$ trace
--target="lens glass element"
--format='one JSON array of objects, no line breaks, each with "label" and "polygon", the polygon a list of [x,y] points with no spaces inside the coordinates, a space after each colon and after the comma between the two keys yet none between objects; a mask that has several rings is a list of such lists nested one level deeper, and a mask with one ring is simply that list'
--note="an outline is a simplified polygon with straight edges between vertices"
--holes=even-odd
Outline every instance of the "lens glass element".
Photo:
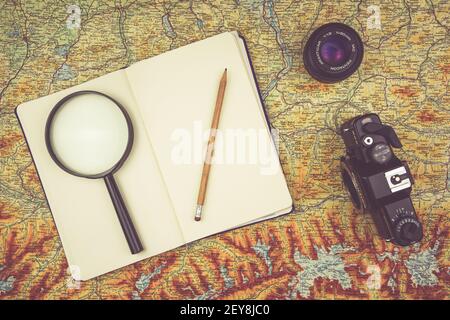
[{"label": "lens glass element", "polygon": [[59,108],[52,121],[50,129],[50,144],[55,155],[65,168],[84,176],[89,176],[104,173],[116,165],[124,154],[128,144],[129,137],[128,124],[122,111],[113,101],[101,95],[95,94],[83,94],[70,99]]},{"label": "lens glass element", "polygon": [[350,58],[351,54],[351,45],[348,40],[343,37],[339,35],[332,35],[326,39],[321,45],[319,50],[320,56],[324,63],[333,66],[338,66],[342,65]]}]

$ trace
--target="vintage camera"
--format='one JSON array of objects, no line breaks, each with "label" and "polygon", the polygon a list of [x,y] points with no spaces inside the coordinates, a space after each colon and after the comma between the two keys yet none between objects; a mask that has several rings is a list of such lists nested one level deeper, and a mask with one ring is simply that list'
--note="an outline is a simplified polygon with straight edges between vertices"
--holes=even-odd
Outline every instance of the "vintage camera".
[{"label": "vintage camera", "polygon": [[346,155],[341,158],[341,172],[343,181],[356,208],[362,211],[371,213],[378,231],[383,238],[401,246],[406,246],[422,240],[422,226],[418,219],[410,197],[413,181],[409,168],[406,162],[398,159],[393,152],[392,148],[400,148],[402,145],[393,128],[382,123],[378,115],[372,113],[356,117],[344,123],[341,127],[341,134],[346,147]]}]

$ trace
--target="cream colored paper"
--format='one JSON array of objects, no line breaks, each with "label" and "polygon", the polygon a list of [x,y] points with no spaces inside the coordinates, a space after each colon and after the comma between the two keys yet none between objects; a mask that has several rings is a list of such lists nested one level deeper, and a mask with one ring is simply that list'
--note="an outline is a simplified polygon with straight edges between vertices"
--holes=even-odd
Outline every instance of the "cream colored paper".
[{"label": "cream colored paper", "polygon": [[[184,241],[163,181],[147,138],[125,75],[123,70],[112,73],[60,92],[20,105],[17,111],[45,192],[71,269],[80,274],[80,280],[86,280],[124,266],[182,245]],[[105,185],[103,179],[91,180],[70,175],[58,167],[47,152],[44,137],[45,124],[50,111],[59,100],[71,93],[80,90],[96,90],[111,96],[124,106],[132,119],[134,128],[135,138],[131,153],[121,169],[114,175],[144,248],[141,253],[132,256],[130,252]]]},{"label": "cream colored paper", "polygon": [[[270,135],[242,41],[235,33],[224,33],[207,39],[137,63],[125,70],[120,70],[60,92],[20,105],[17,112],[45,191],[69,264],[79,268],[81,280],[85,280],[174,248],[194,240],[229,229],[282,214],[291,211],[292,202]],[[113,97],[125,107],[133,121],[135,140],[130,156],[115,177],[145,250],[135,256],[130,253],[103,180],[94,180],[76,177],[66,173],[53,162],[45,147],[44,134],[46,120],[53,106],[65,96],[79,90],[97,90]],[[209,129],[219,80],[225,67],[228,67],[228,84],[220,124],[220,129],[255,129],[264,132],[262,139],[269,145],[271,161],[275,163],[276,175],[260,174],[264,164],[218,164],[212,166],[202,222],[195,222],[193,218],[201,172],[202,162],[195,164],[176,164],[170,159],[174,144],[172,133],[179,128],[192,133],[194,122]],[[216,157],[226,156],[225,150],[216,150]]]},{"label": "cream colored paper", "polygon": [[[243,59],[242,47],[238,46],[237,33],[224,33],[135,64],[126,70],[127,75],[140,110],[178,219],[186,241],[191,241],[269,216],[279,211],[283,213],[291,210],[292,202],[276,151],[271,143],[271,139],[255,87],[250,67]],[[223,130],[230,129],[246,131],[253,130],[259,134],[264,133],[259,142],[266,146],[271,145],[271,154],[270,163],[276,167],[274,174],[264,174],[268,170],[258,158],[254,163],[213,164],[210,174],[202,221],[197,223],[193,218],[203,163],[185,164],[174,163],[173,149],[177,144],[177,133],[188,132],[194,140],[196,135],[195,124],[201,124],[206,131],[210,127],[219,80],[225,68],[228,68],[228,80],[219,127]],[[226,148],[215,148],[214,157],[226,159]]]}]

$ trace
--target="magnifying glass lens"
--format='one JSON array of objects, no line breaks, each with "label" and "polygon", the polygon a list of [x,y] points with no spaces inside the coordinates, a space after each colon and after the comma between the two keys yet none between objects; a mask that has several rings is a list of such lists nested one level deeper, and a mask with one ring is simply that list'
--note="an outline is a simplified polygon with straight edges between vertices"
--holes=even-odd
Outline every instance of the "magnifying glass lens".
[{"label": "magnifying glass lens", "polygon": [[56,104],[51,112],[47,121],[45,136],[47,148],[52,158],[60,168],[69,173],[80,177],[91,178],[103,178],[132,255],[141,252],[143,248],[113,175],[121,166],[130,152],[134,137],[131,120],[124,108],[112,98],[96,91],[78,91],[67,96]]},{"label": "magnifying glass lens", "polygon": [[53,151],[60,162],[67,168],[81,175],[88,176],[102,174],[115,166],[124,154],[129,140],[128,124],[122,110],[111,100],[101,95],[95,94],[83,94],[72,98],[65,102],[53,117],[50,133],[50,141]]}]

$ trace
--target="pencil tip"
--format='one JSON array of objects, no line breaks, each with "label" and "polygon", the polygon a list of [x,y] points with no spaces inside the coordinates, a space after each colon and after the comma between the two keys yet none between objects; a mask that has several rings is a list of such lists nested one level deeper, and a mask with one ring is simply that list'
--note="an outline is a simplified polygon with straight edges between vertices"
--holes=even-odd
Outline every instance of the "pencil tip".
[{"label": "pencil tip", "polygon": [[197,205],[196,210],[195,217],[195,221],[199,221],[201,220],[202,208],[204,206],[200,205]]}]

